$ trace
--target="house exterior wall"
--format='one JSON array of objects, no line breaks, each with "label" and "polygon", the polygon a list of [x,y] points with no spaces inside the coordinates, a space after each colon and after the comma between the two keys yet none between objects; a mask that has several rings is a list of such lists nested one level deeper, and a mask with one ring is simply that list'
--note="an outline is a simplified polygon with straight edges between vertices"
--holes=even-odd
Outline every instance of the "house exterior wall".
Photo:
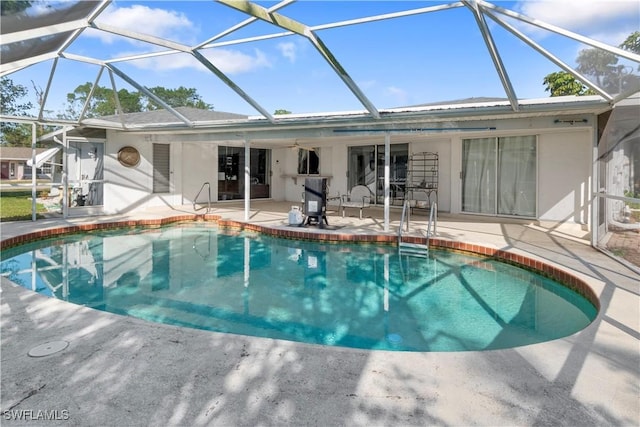
[{"label": "house exterior wall", "polygon": [[[173,206],[182,204],[182,152],[183,144],[173,138],[165,138],[153,135],[132,134],[108,131],[105,147],[104,168],[105,191],[104,200],[104,214],[122,213],[136,209],[142,209],[157,206]],[[171,172],[170,177],[171,193],[153,193],[153,143],[167,143],[171,145],[170,164]],[[141,158],[140,163],[134,167],[125,167],[117,161],[118,151],[125,146],[132,146],[139,151]]]},{"label": "house exterior wall", "polygon": [[[24,175],[24,171],[25,161],[11,161],[1,161],[1,178],[11,180],[19,180],[23,179]],[[10,172],[14,172],[13,174]]]},{"label": "house exterior wall", "polygon": [[[461,213],[462,139],[507,136],[536,135],[538,142],[538,157],[537,220],[588,224],[590,219],[592,158],[595,116],[582,115],[588,117],[588,125],[555,125],[552,117],[464,122],[458,122],[462,126],[496,129],[474,131],[451,131],[439,133],[391,134],[391,144],[407,143],[410,153],[434,152],[439,154],[439,177],[438,208],[442,212]],[[218,145],[243,145],[242,140],[226,141],[213,134],[134,134],[108,131],[105,160],[105,213],[114,213],[155,206],[190,204],[204,182],[211,182],[212,201],[217,201]],[[304,144],[318,149],[321,176],[329,177],[329,195],[347,194],[348,177],[347,172],[349,146],[358,145],[384,145],[384,134],[379,132],[366,136],[350,137],[334,136],[314,139],[312,144]],[[252,141],[252,147],[271,148],[271,199],[278,201],[286,201],[296,204],[300,203],[305,177],[297,175],[297,151],[283,146],[291,144],[292,139],[281,139],[278,146],[257,139]],[[153,178],[152,143],[167,143],[171,145],[171,194],[153,194],[152,189]],[[117,151],[127,144],[140,150],[141,162],[136,168],[123,167],[117,160]],[[199,204],[206,202],[206,191],[198,199]]]},{"label": "house exterior wall", "polygon": [[591,155],[593,134],[590,129],[547,132],[540,134],[538,142],[538,219],[542,221],[565,222],[580,224],[588,224],[590,220],[590,205],[592,189],[592,164]]},{"label": "house exterior wall", "polygon": [[271,197],[275,200],[286,200],[286,195],[289,190],[287,187],[288,181],[293,179],[282,178],[287,174],[288,165],[292,160],[288,158],[287,154],[293,150],[281,148],[272,150],[272,166],[271,189]]},{"label": "house exterior wall", "polygon": [[194,200],[201,188],[203,189],[198,198],[197,202],[203,204],[208,203],[208,189],[203,187],[205,181],[209,183],[211,190],[211,202],[217,201],[218,177],[217,173],[218,165],[218,146],[213,144],[189,142],[182,144],[182,155],[183,159],[181,169],[182,188],[183,188],[181,204],[193,204]]}]

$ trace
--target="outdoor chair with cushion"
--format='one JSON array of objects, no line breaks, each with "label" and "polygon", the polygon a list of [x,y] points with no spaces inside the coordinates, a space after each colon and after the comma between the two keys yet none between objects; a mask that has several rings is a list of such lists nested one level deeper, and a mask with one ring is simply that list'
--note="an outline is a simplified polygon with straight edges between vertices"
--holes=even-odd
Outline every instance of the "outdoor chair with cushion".
[{"label": "outdoor chair with cushion", "polygon": [[342,196],[341,206],[342,208],[342,216],[345,217],[345,212],[346,208],[355,208],[359,209],[359,218],[362,219],[362,210],[371,206],[372,195],[371,190],[366,186],[362,185],[358,185],[353,187],[349,193]]}]

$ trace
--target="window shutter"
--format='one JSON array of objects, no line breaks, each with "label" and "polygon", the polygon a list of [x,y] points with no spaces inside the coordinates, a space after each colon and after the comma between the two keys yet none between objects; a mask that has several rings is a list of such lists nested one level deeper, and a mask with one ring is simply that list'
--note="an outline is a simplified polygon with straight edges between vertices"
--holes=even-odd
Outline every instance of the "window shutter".
[{"label": "window shutter", "polygon": [[170,145],[166,144],[153,144],[153,193],[170,193]]}]

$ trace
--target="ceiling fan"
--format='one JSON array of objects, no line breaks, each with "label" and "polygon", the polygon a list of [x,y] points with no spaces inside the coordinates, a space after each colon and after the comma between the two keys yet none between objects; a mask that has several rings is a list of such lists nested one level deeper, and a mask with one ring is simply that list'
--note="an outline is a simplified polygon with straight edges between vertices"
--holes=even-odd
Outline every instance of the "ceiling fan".
[{"label": "ceiling fan", "polygon": [[288,146],[289,149],[290,147],[293,151],[294,150],[300,149],[310,151],[315,151],[315,149],[310,147],[301,146],[298,142],[297,139],[294,143],[294,144]]}]

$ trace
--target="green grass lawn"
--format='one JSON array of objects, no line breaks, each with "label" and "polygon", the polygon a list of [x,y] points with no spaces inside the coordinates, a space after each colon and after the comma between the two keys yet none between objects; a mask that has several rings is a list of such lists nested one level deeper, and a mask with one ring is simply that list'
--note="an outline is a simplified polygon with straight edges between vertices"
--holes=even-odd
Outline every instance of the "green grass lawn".
[{"label": "green grass lawn", "polygon": [[[31,191],[2,191],[0,194],[0,221],[9,221],[28,220],[32,219],[32,214],[31,210],[32,206],[31,197]],[[46,208],[41,204],[36,204],[37,212],[40,213],[46,212]],[[42,215],[37,215],[38,218],[42,218]]]}]

